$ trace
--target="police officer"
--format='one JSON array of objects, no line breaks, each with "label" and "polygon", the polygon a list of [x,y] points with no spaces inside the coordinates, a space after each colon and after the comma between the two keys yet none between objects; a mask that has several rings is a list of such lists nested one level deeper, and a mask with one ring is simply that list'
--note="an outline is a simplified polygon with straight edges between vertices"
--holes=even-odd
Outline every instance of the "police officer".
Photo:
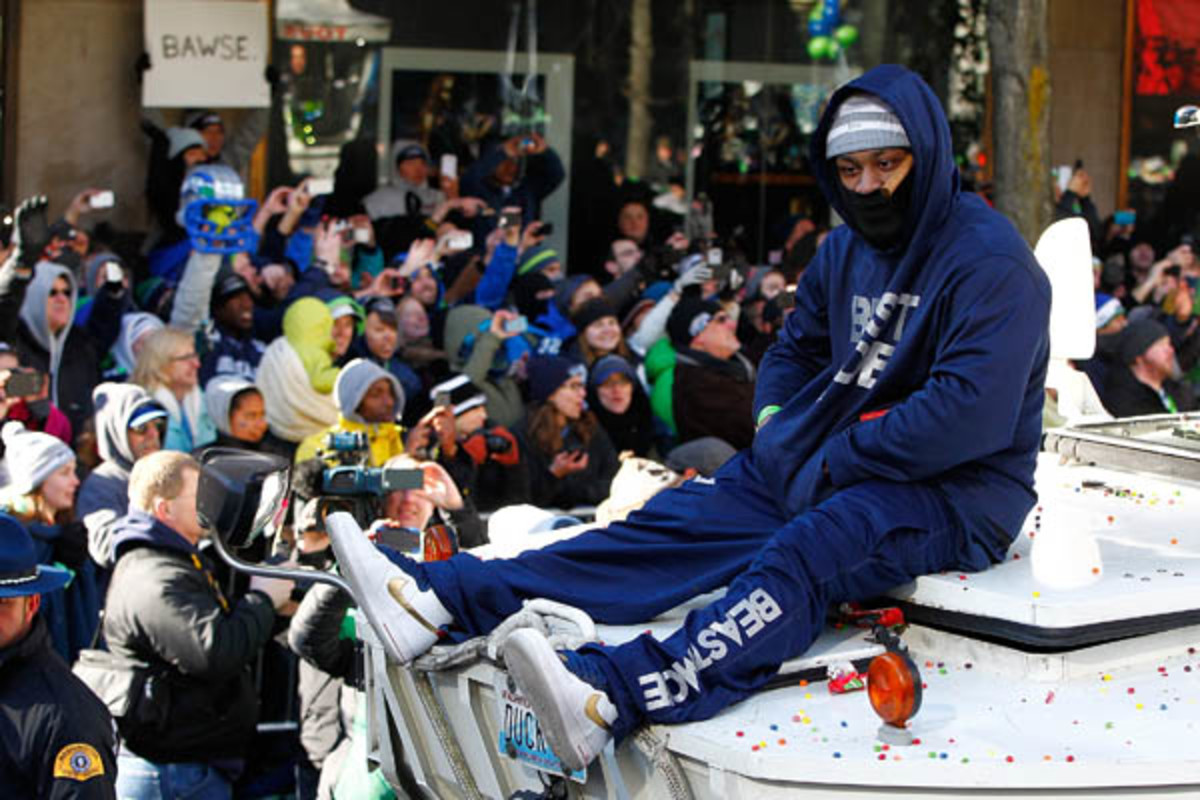
[{"label": "police officer", "polygon": [[38,564],[31,536],[17,520],[6,514],[0,514],[0,796],[7,798],[115,798],[115,768],[113,723],[105,706],[72,672],[52,647],[47,626],[37,614],[43,593],[60,589],[71,579],[68,570]]}]

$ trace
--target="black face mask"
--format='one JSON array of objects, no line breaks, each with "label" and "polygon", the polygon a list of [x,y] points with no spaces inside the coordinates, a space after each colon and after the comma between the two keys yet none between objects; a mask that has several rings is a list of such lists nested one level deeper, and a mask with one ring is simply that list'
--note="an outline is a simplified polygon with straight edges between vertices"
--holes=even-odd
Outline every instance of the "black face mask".
[{"label": "black face mask", "polygon": [[846,188],[839,182],[838,187],[850,218],[848,222],[875,248],[886,251],[902,244],[906,237],[905,222],[911,194],[911,183],[906,176],[891,196],[885,196],[881,190],[860,194]]}]

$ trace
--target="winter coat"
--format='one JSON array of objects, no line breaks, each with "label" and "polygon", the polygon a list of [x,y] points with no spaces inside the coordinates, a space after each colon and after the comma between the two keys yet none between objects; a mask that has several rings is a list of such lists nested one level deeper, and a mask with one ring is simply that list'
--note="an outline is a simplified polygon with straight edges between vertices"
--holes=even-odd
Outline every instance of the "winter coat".
[{"label": "winter coat", "polygon": [[754,437],[753,405],[755,385],[755,369],[746,357],[737,352],[728,360],[717,359],[705,353],[690,349],[677,351],[674,374],[673,409],[680,444],[707,436],[717,437],[739,450],[750,446]]},{"label": "winter coat", "polygon": [[7,798],[46,798],[54,800],[73,798],[105,800],[115,797],[116,769],[112,720],[106,707],[51,648],[49,633],[39,613],[26,637],[0,651],[0,796]]},{"label": "winter coat", "polygon": [[381,379],[388,379],[392,385],[394,398],[393,419],[402,413],[405,401],[405,393],[398,380],[383,368],[373,362],[362,359],[355,359],[342,369],[335,386],[334,394],[340,411],[337,424],[306,437],[297,449],[295,457],[297,463],[315,457],[323,448],[326,437],[333,432],[366,433],[370,454],[370,466],[382,467],[391,457],[404,453],[403,437],[400,426],[393,422],[369,423],[356,411],[373,383]]},{"label": "winter coat", "polygon": [[137,384],[109,384],[101,385],[94,394],[97,447],[102,461],[81,484],[76,502],[76,512],[87,528],[89,553],[99,566],[109,568],[113,565],[112,542],[116,524],[128,512],[128,486],[130,473],[135,459],[128,440],[128,429],[135,412],[148,403],[156,402]]},{"label": "winter coat", "polygon": [[37,264],[32,278],[22,278],[16,272],[16,258],[10,258],[0,269],[0,341],[12,342],[24,366],[39,370],[50,377],[50,401],[66,415],[77,437],[92,414],[92,390],[102,379],[101,361],[119,334],[123,293],[115,296],[106,289],[98,293],[93,310],[85,327],[76,327],[71,320],[54,336],[50,336],[45,317],[46,301],[56,279],[63,276],[70,284],[72,308],[77,298],[74,276],[66,267],[44,261]]},{"label": "winter coat", "polygon": [[251,666],[270,636],[275,616],[271,601],[265,594],[253,591],[237,602],[225,598],[212,576],[212,567],[206,556],[172,529],[143,512],[133,511],[121,521],[114,542],[116,565],[108,592],[104,631],[110,650],[116,655],[149,663],[165,674],[168,688],[167,722],[160,730],[122,731],[131,752],[156,763],[203,762],[244,757],[258,718]]},{"label": "winter coat", "polygon": [[487,330],[486,324],[491,318],[490,312],[477,306],[457,306],[447,315],[444,340],[448,360],[452,370],[467,375],[487,396],[489,418],[497,424],[510,428],[515,427],[524,417],[525,407],[518,384],[507,372],[496,375],[491,367],[504,342]]},{"label": "winter coat", "polygon": [[586,448],[588,463],[584,470],[560,478],[556,477],[549,471],[555,454],[544,454],[532,441],[527,427],[523,427],[517,434],[529,475],[531,501],[535,506],[568,509],[580,505],[597,505],[609,496],[611,482],[619,467],[617,454],[602,427],[597,427]]}]

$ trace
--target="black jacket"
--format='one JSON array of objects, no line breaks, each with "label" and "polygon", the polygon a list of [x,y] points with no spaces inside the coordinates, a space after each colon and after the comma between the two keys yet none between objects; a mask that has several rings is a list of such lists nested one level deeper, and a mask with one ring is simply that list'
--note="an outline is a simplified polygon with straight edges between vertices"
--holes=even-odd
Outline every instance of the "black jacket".
[{"label": "black jacket", "polygon": [[48,630],[39,615],[29,633],[18,643],[0,651],[0,796],[9,798],[115,798],[114,784],[116,773],[112,719],[101,701],[73,674],[51,646]]},{"label": "black jacket", "polygon": [[167,680],[167,720],[160,730],[120,730],[131,752],[154,762],[210,762],[232,758],[244,758],[257,721],[257,704],[250,667],[271,634],[275,613],[268,596],[253,591],[237,602],[227,600],[218,591],[209,560],[174,531],[142,512],[133,511],[120,521],[114,543],[116,563],[107,597],[104,631],[110,650],[117,655],[148,663],[162,670]]},{"label": "black jacket", "polygon": [[[1138,380],[1126,365],[1114,365],[1107,371],[1102,399],[1105,408],[1116,417],[1126,417],[1153,414],[1164,414],[1170,411],[1156,391]],[[1176,412],[1192,411],[1195,406],[1193,391],[1186,382],[1166,381],[1162,387],[1176,404]]]},{"label": "black jacket", "polygon": [[737,352],[726,361],[692,349],[682,349],[677,352],[673,392],[673,409],[680,444],[709,435],[719,437],[738,450],[750,447],[755,435],[753,408],[755,388],[755,369],[748,359]]},{"label": "black jacket", "polygon": [[313,765],[320,768],[326,758],[349,733],[349,722],[341,713],[341,694],[343,685],[355,675],[355,642],[341,636],[342,623],[353,602],[349,596],[337,588],[323,584],[313,584],[301,602],[288,628],[288,645],[300,658],[298,694],[300,715],[300,741]]},{"label": "black jacket", "polygon": [[576,506],[597,505],[608,497],[612,480],[619,468],[618,455],[603,428],[598,425],[586,448],[588,463],[584,470],[557,479],[550,471],[555,454],[543,454],[532,442],[527,430],[518,431],[519,445],[522,449],[523,460],[528,468],[531,503],[542,508],[554,508],[566,510]]}]

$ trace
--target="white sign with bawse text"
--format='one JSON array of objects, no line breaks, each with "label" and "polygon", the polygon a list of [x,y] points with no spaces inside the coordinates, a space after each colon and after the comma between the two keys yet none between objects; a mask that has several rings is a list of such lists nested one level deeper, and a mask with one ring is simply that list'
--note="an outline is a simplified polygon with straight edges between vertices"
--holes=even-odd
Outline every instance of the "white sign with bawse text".
[{"label": "white sign with bawse text", "polygon": [[228,0],[145,0],[145,38],[151,64],[143,77],[143,101],[144,107],[185,107],[198,108],[265,107],[270,105],[270,88],[263,74],[267,65],[268,24],[266,3]]}]

